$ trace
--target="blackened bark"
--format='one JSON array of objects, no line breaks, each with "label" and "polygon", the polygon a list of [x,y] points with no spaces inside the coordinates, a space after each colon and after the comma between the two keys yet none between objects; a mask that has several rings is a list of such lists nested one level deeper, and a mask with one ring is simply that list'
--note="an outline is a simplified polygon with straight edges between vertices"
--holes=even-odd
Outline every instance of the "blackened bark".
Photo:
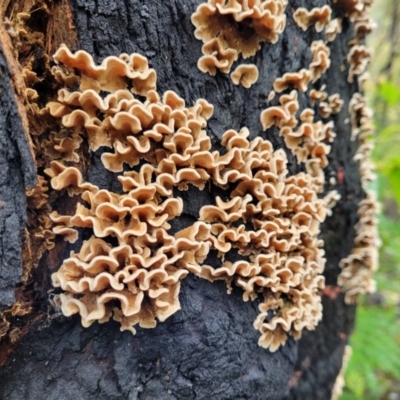
[{"label": "blackened bark", "polygon": [[[257,302],[243,303],[240,289],[227,296],[225,283],[212,283],[190,276],[183,281],[180,299],[182,310],[152,330],[139,329],[136,337],[127,332],[121,333],[116,323],[95,324],[89,329],[82,328],[78,317],[70,318],[49,314],[47,291],[51,288],[49,277],[73,247],[68,245],[55,256],[44,256],[34,274],[38,302],[33,309],[44,318],[32,324],[0,370],[0,397],[7,399],[202,399],[329,399],[335,379],[340,369],[344,349],[353,326],[355,308],[344,305],[343,296],[323,296],[324,316],[315,332],[306,332],[299,342],[291,340],[274,354],[257,346],[259,333],[251,326],[257,314]],[[174,89],[190,106],[199,98],[205,98],[216,107],[208,126],[208,133],[217,149],[222,135],[227,129],[248,127],[252,138],[260,136],[271,141],[275,148],[286,148],[275,127],[263,133],[259,120],[260,112],[267,107],[267,98],[274,80],[285,73],[307,68],[311,60],[310,43],[325,36],[311,29],[303,33],[294,22],[292,14],[300,5],[309,8],[330,4],[329,1],[291,0],[287,8],[287,27],[276,44],[263,44],[261,51],[246,61],[257,65],[261,75],[251,90],[234,86],[227,75],[219,74],[214,78],[197,70],[197,61],[201,54],[201,42],[195,39],[190,18],[201,0],[146,1],[142,0],[109,1],[71,0],[70,4],[79,42],[74,50],[83,49],[92,54],[97,62],[110,55],[137,52],[146,56],[158,75],[157,88],[159,93]],[[338,261],[350,253],[353,242],[357,203],[363,197],[357,164],[352,161],[356,144],[350,141],[350,125],[344,121],[348,118],[348,103],[358,85],[347,83],[347,43],[352,37],[352,27],[345,21],[343,34],[330,44],[332,65],[315,87],[325,84],[329,95],[339,93],[345,103],[341,113],[334,117],[337,136],[330,155],[330,164],[326,171],[327,180],[343,170],[345,178],[333,186],[327,185],[326,190],[338,189],[343,198],[323,227],[327,260],[325,275],[328,285],[337,287]],[[197,220],[200,207],[208,202],[207,192],[192,190],[178,193],[184,200],[184,214],[173,228],[179,229]],[[12,248],[18,258],[20,232],[26,221],[22,191],[17,198],[13,236],[3,236],[4,248]],[[87,179],[102,188],[112,188],[114,176],[104,169],[97,153],[91,156]],[[23,175],[18,158],[27,159],[22,151],[20,157],[15,146],[14,157],[6,157],[6,167],[15,171],[5,188],[11,196],[22,189]],[[3,285],[9,291],[17,283],[20,272],[19,258],[16,263],[0,276],[0,301]],[[295,174],[302,169],[287,150],[290,174]],[[308,96],[299,92],[300,110],[311,106]],[[68,200],[68,196],[58,204],[61,209]],[[334,15],[340,12],[332,6]],[[3,302],[9,306],[10,297]]]},{"label": "blackened bark", "polygon": [[22,233],[26,223],[26,210],[25,187],[34,186],[36,181],[36,167],[26,139],[25,133],[18,110],[12,85],[12,78],[2,49],[0,44],[0,313],[7,307],[11,307],[15,300],[14,292],[15,286],[19,283],[22,270],[22,264],[21,247]]}]

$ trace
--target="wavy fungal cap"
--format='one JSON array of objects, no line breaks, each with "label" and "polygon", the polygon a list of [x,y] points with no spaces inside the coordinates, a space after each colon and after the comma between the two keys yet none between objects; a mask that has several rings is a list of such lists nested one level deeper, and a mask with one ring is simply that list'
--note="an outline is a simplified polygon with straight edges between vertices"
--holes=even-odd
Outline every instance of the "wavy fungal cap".
[{"label": "wavy fungal cap", "polygon": [[290,73],[292,72],[285,73],[281,78],[277,78],[274,83],[274,90],[279,93],[289,88],[295,88],[300,91],[305,92],[311,79],[311,75],[310,71],[306,69],[303,69],[298,72]]},{"label": "wavy fungal cap", "polygon": [[217,69],[225,73],[229,73],[232,65],[237,59],[240,54],[245,58],[252,56],[260,49],[260,43],[265,42],[276,43],[286,24],[286,17],[284,12],[287,4],[287,0],[249,0],[208,0],[208,2],[200,4],[197,9],[192,15],[192,22],[196,29],[194,34],[196,38],[203,41],[202,51],[204,55],[198,60],[198,66],[201,71],[215,75]]},{"label": "wavy fungal cap", "polygon": [[316,81],[327,71],[330,66],[331,61],[330,58],[330,49],[325,45],[323,41],[314,41],[311,45],[312,58],[312,62],[310,64],[310,71],[312,83]]},{"label": "wavy fungal cap", "polygon": [[231,74],[231,79],[236,86],[240,84],[247,88],[251,87],[257,80],[259,75],[258,69],[256,65],[250,64],[242,64],[237,67]]},{"label": "wavy fungal cap", "polygon": [[370,160],[370,156],[373,149],[373,142],[371,138],[373,134],[372,111],[368,108],[366,100],[360,93],[355,93],[349,103],[349,110],[351,118],[352,132],[352,139],[358,141],[358,149],[353,160],[359,162],[361,181],[367,192],[366,198],[359,203],[358,210],[359,220],[355,227],[356,235],[351,253],[339,262],[342,270],[338,278],[338,284],[345,293],[345,301],[350,304],[356,303],[360,294],[371,293],[375,291],[376,286],[373,277],[373,273],[378,267],[378,251],[380,244],[376,216],[379,211],[379,205],[376,201],[374,194],[366,189],[368,183],[374,179],[373,166]]},{"label": "wavy fungal cap", "polygon": [[356,236],[354,240],[354,247],[350,255],[340,261],[340,266],[342,270],[338,278],[338,283],[345,293],[345,299],[346,303],[351,304],[357,302],[359,294],[372,293],[376,290],[376,284],[373,278],[373,272],[378,268],[378,250],[380,243],[377,226],[377,221],[376,214],[380,210],[373,193],[368,191],[366,198],[359,203],[358,211],[359,221],[355,226],[356,232]]},{"label": "wavy fungal cap", "polygon": [[[288,334],[299,339],[303,329],[314,329],[322,315],[321,297],[317,294],[324,286],[323,272],[325,261],[322,241],[318,239],[320,224],[326,216],[326,203],[317,196],[319,150],[316,159],[306,160],[307,172],[288,177],[286,153],[282,150],[274,150],[270,142],[259,137],[249,141],[249,129],[227,130],[222,137],[223,154],[211,150],[211,142],[206,132],[207,122],[213,111],[212,105],[202,98],[189,108],[175,92],[167,91],[161,97],[154,89],[155,85],[146,60],[137,54],[106,58],[100,66],[95,65],[90,55],[82,51],[73,54],[64,46],[55,54],[59,64],[54,72],[61,79],[74,75],[80,90],[60,89],[57,100],[47,105],[48,112],[59,120],[62,126],[85,135],[92,152],[105,145],[110,150],[101,157],[104,167],[113,172],[123,172],[124,164],[141,167],[117,175],[123,192],[116,193],[100,188],[84,180],[81,170],[54,160],[46,170],[54,190],[68,190],[70,195],[81,196],[72,215],[51,214],[55,232],[73,243],[79,236],[78,228],[88,229],[91,235],[76,253],[72,252],[52,276],[53,286],[61,288],[61,309],[65,316],[79,314],[85,327],[96,321],[103,323],[112,318],[121,323],[121,329],[135,333],[135,325],[150,329],[180,309],[179,294],[181,280],[191,273],[210,281],[225,280],[230,292],[232,283],[242,288],[244,301],[261,298],[260,312],[253,326],[261,333],[259,344],[274,351],[286,342]],[[199,210],[198,221],[174,234],[170,234],[170,221],[180,216],[184,209],[183,201],[175,195],[174,187],[182,191],[192,184],[202,190],[208,184],[226,189],[226,198],[217,197]],[[282,115],[265,117],[270,120],[291,124],[298,109],[297,92],[281,96]],[[307,118],[313,136],[327,135],[327,127],[314,126],[310,113]],[[204,262],[211,250],[218,254],[220,265],[211,266]],[[233,250],[241,256],[241,261],[229,261]],[[95,90],[100,87],[108,89],[109,95],[102,96]],[[215,7],[222,16],[223,5],[215,3]],[[129,81],[134,86],[132,91],[127,89]],[[279,9],[272,7],[272,13]]]},{"label": "wavy fungal cap", "polygon": [[341,33],[342,31],[342,19],[340,18],[336,18],[327,23],[326,28],[326,41],[331,42],[335,40],[337,35]]},{"label": "wavy fungal cap", "polygon": [[299,27],[306,31],[311,25],[315,25],[316,32],[321,32],[326,24],[330,23],[332,9],[327,5],[320,8],[316,7],[309,11],[302,7],[296,10],[296,11],[293,15],[295,21]]},{"label": "wavy fungal cap", "polygon": [[358,45],[352,47],[348,54],[347,59],[350,65],[348,77],[348,82],[351,83],[354,81],[354,75],[360,75],[364,73],[371,59],[372,55],[371,51],[366,46],[362,45]]},{"label": "wavy fungal cap", "polygon": [[[296,157],[299,163],[305,163],[307,172],[312,176],[311,183],[314,190],[318,193],[322,193],[325,179],[322,169],[328,165],[328,161],[327,156],[331,149],[330,145],[336,136],[334,130],[334,125],[332,121],[325,124],[321,121],[314,122],[315,112],[311,109],[304,109],[300,114],[300,124],[296,116],[299,109],[298,94],[294,89],[290,94],[281,96],[279,100],[280,105],[267,108],[261,112],[260,119],[262,125],[265,130],[275,125],[280,128],[279,134],[283,137],[286,145]],[[314,94],[315,98],[327,98],[319,92],[319,97],[315,91]],[[337,102],[341,100],[335,95],[331,100]],[[327,104],[329,108],[329,115],[333,113],[333,109]]]}]

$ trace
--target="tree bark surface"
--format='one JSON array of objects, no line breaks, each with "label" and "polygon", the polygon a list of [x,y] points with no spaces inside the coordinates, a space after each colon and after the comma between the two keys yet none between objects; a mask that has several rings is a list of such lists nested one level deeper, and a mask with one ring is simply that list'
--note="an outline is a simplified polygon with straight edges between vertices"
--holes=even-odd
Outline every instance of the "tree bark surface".
[{"label": "tree bark surface", "polygon": [[[18,284],[25,290],[29,289],[32,309],[31,315],[11,320],[22,333],[16,344],[6,338],[0,346],[0,398],[11,399],[259,399],[326,400],[330,398],[333,385],[341,367],[344,348],[354,324],[355,307],[345,305],[343,295],[329,296],[322,294],[323,318],[314,332],[305,331],[300,341],[289,339],[286,345],[273,353],[258,346],[259,332],[252,328],[258,312],[258,301],[242,302],[242,291],[237,288],[228,296],[225,282],[210,283],[192,275],[183,280],[180,296],[181,310],[153,329],[138,329],[136,336],[120,331],[116,322],[82,328],[79,317],[66,318],[56,313],[50,305],[47,292],[51,289],[50,277],[72,250],[78,250],[83,240],[71,245],[57,238],[55,249],[45,253],[26,284]],[[169,89],[175,91],[190,105],[202,97],[214,105],[213,117],[208,122],[208,133],[216,150],[220,147],[221,135],[228,129],[250,128],[250,139],[260,136],[271,141],[275,149],[286,148],[290,175],[302,171],[275,127],[263,132],[260,122],[260,112],[268,106],[267,99],[275,79],[285,73],[307,68],[311,60],[310,43],[325,37],[312,28],[303,33],[293,21],[293,12],[300,6],[311,8],[328,4],[332,6],[333,16],[341,16],[340,11],[328,1],[290,0],[286,10],[288,25],[276,44],[263,43],[258,53],[245,62],[257,64],[261,76],[251,90],[233,85],[228,75],[219,73],[214,77],[198,71],[197,61],[201,55],[201,42],[195,38],[190,16],[202,1],[195,0],[145,1],[141,0],[70,0],[69,5],[78,42],[71,50],[87,50],[99,64],[107,56],[136,52],[146,56],[157,73],[157,91],[161,94]],[[0,207],[0,311],[12,305],[22,269],[21,240],[26,221],[26,204],[23,187],[34,185],[35,168],[15,103],[10,72],[4,57],[0,53],[0,106],[0,200],[6,204]],[[348,19],[344,18],[343,33],[330,43],[331,67],[314,86],[319,87],[324,84],[329,95],[339,93],[344,102],[343,110],[333,117],[336,135],[325,172],[327,181],[343,170],[345,178],[333,186],[326,184],[326,191],[336,189],[343,197],[325,222],[321,236],[324,240],[327,260],[325,269],[326,285],[336,288],[340,260],[349,254],[352,247],[358,202],[364,195],[361,188],[358,166],[353,160],[357,143],[351,142],[348,103],[358,85],[347,83],[347,43],[354,35]],[[199,209],[210,202],[209,192],[191,188],[186,192],[176,192],[184,201],[184,213],[173,221],[172,231],[178,231],[197,220]],[[99,151],[87,155],[86,179],[99,187],[117,191],[115,175],[103,168]],[[42,29],[48,39],[56,30],[68,29],[61,17],[59,26],[42,17]],[[58,200],[57,209],[72,207],[71,199],[66,194]],[[310,106],[309,99],[304,93],[299,93],[300,110]],[[59,46],[56,39],[47,48],[53,51]],[[44,94],[40,106],[51,99]]]}]

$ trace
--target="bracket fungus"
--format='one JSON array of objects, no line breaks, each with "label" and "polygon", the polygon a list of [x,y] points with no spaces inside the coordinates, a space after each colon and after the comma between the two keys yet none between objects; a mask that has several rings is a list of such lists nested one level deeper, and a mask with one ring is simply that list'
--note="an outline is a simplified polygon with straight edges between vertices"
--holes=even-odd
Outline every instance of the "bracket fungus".
[{"label": "bracket fungus", "polygon": [[374,272],[378,266],[378,250],[380,243],[378,235],[376,213],[380,209],[372,192],[368,192],[366,198],[359,203],[358,211],[359,221],[355,226],[356,232],[356,236],[354,240],[354,247],[350,255],[340,261],[340,266],[342,270],[338,278],[338,284],[345,293],[345,301],[349,304],[355,303],[360,294],[371,293],[375,291],[375,282],[372,277]]},{"label": "bracket fungus", "polygon": [[133,87],[132,91],[137,94],[144,95],[149,90],[155,89],[156,79],[156,72],[152,69],[148,68],[148,62],[146,58],[138,54],[134,53],[129,56],[123,53],[120,57],[111,56],[106,58],[101,65],[97,66],[94,62],[92,56],[86,52],[81,50],[74,54],[64,45],[62,45],[53,56],[56,61],[60,63],[71,72],[75,68],[80,70],[81,77],[91,78],[96,81],[100,90],[109,91],[114,91],[120,89],[126,89],[127,85],[127,78],[132,81]]},{"label": "bracket fungus", "polygon": [[335,40],[337,35],[341,33],[342,31],[342,19],[340,18],[335,18],[330,21],[326,26],[326,39],[329,43]]},{"label": "bracket fungus", "polygon": [[352,132],[352,139],[358,141],[358,148],[354,157],[354,160],[359,162],[361,181],[367,193],[365,198],[359,203],[358,210],[359,220],[355,227],[356,232],[356,236],[354,240],[354,246],[350,254],[339,262],[342,270],[338,278],[338,284],[342,289],[345,294],[345,301],[348,303],[356,303],[359,294],[370,293],[375,290],[375,283],[372,277],[374,272],[378,266],[378,250],[380,243],[378,232],[376,215],[379,210],[379,206],[376,201],[374,193],[367,189],[367,182],[374,180],[373,166],[370,160],[370,155],[373,148],[373,141],[370,139],[373,134],[372,113],[368,106],[365,98],[359,93],[355,93],[349,103],[349,110],[351,118]]},{"label": "bracket fungus", "polygon": [[327,70],[330,66],[331,61],[330,60],[330,49],[325,45],[323,41],[315,41],[311,43],[312,60],[310,64],[310,69],[311,79],[313,83],[320,78]]},{"label": "bracket fungus", "polygon": [[274,90],[279,93],[289,88],[295,88],[303,92],[307,91],[308,84],[311,80],[311,74],[309,70],[305,69],[302,69],[298,72],[289,72],[285,73],[282,77],[276,79],[274,83]]},{"label": "bracket fungus", "polygon": [[316,7],[309,11],[302,7],[297,9],[293,15],[295,21],[299,27],[306,31],[311,25],[315,25],[316,32],[321,32],[326,24],[330,23],[331,15],[332,11],[330,6],[326,5],[322,7]]},{"label": "bracket fungus", "polygon": [[353,22],[358,18],[365,16],[367,12],[372,3],[372,0],[333,0],[333,3],[336,3],[342,10],[349,19]]},{"label": "bracket fungus", "polygon": [[328,96],[327,92],[321,90],[311,89],[310,92],[310,97],[311,103],[313,106],[315,105],[317,101],[324,101],[326,100]]},{"label": "bracket fungus", "polygon": [[351,118],[352,130],[352,139],[358,141],[358,148],[354,157],[354,160],[359,162],[361,181],[364,186],[369,182],[374,180],[373,165],[370,159],[374,144],[373,140],[371,138],[374,132],[372,117],[372,111],[367,105],[366,99],[359,93],[355,93],[349,103],[349,110]]},{"label": "bracket fungus", "polygon": [[347,59],[350,65],[348,77],[348,82],[351,83],[354,81],[354,76],[363,74],[369,63],[370,62],[372,53],[366,46],[362,45],[356,45],[351,48],[347,56]]},{"label": "bracket fungus", "polygon": [[[282,150],[274,150],[270,142],[259,137],[250,141],[248,128],[242,128],[240,132],[229,130],[223,134],[221,145],[226,149],[223,154],[211,150],[211,142],[205,129],[214,107],[202,98],[190,107],[174,92],[166,91],[161,98],[155,90],[148,88],[143,101],[136,97],[123,85],[132,77],[132,71],[120,63],[130,63],[133,57],[125,55],[102,63],[99,86],[108,88],[110,94],[103,98],[90,86],[81,85],[79,90],[70,93],[65,87],[59,91],[57,101],[47,105],[48,112],[59,119],[64,128],[81,128],[93,152],[103,145],[114,149],[114,153],[103,153],[102,160],[106,169],[121,173],[123,164],[140,165],[137,169],[126,171],[117,177],[122,185],[122,193],[117,194],[84,181],[79,169],[54,161],[45,172],[51,177],[52,188],[82,197],[73,215],[63,216],[52,212],[53,232],[73,241],[79,233],[78,228],[89,230],[91,235],[78,252],[73,252],[52,276],[53,286],[61,288],[60,300],[62,312],[66,315],[80,314],[83,326],[106,322],[112,317],[121,323],[121,329],[135,333],[134,325],[150,329],[180,309],[179,296],[180,282],[189,272],[210,281],[225,280],[229,289],[232,283],[242,288],[244,301],[261,298],[260,313],[253,325],[261,334],[259,345],[274,351],[285,343],[288,335],[299,338],[303,329],[314,329],[322,315],[321,299],[318,293],[323,287],[324,252],[318,235],[327,211],[325,202],[317,196],[315,160],[307,160],[305,172],[288,176],[286,153]],[[215,198],[215,203],[204,205],[199,211],[198,221],[173,235],[169,234],[170,222],[184,211],[182,201],[173,189],[186,190],[189,184],[203,189],[208,182],[228,190],[228,199]],[[78,78],[100,69],[86,53],[72,54],[63,47],[67,69],[74,63],[74,73]],[[295,126],[298,107],[297,92],[280,97],[284,123]],[[216,250],[221,265],[207,266],[204,261],[211,250]],[[242,261],[229,262],[231,248],[243,257]],[[107,68],[116,66],[117,79]],[[64,66],[60,58],[59,72]],[[108,85],[104,76],[113,83]]]},{"label": "bracket fungus", "polygon": [[259,75],[258,68],[253,64],[242,64],[237,67],[231,74],[232,82],[236,85],[240,84],[247,88],[251,87],[257,80]]},{"label": "bracket fungus", "polygon": [[225,73],[229,73],[233,62],[241,55],[245,58],[252,56],[258,51],[262,42],[276,43],[286,24],[286,16],[284,12],[287,4],[287,0],[254,0],[250,1],[242,0],[208,0],[208,2],[200,4],[197,9],[192,15],[192,22],[196,29],[194,34],[196,38],[203,41],[202,51],[204,55],[198,60],[198,66],[201,71],[215,75],[217,69]]},{"label": "bracket fungus", "polygon": [[320,121],[314,122],[314,112],[311,108],[303,110],[300,115],[300,125],[296,117],[299,107],[297,91],[293,90],[291,94],[281,96],[279,100],[282,105],[269,107],[262,111],[260,118],[264,131],[274,125],[280,128],[279,134],[284,138],[286,145],[296,157],[298,161],[306,163],[306,169],[315,178],[313,182],[314,187],[317,192],[322,191],[324,180],[321,168],[327,167],[328,163],[327,156],[330,151],[330,146],[337,134],[333,130],[334,126],[332,121],[325,124]]}]

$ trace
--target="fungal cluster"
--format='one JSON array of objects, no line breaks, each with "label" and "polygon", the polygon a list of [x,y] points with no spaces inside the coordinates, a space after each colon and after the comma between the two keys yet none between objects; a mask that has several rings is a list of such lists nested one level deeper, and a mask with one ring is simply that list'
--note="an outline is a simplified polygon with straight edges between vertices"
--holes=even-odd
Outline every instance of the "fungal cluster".
[{"label": "fungal cluster", "polygon": [[342,270],[338,278],[338,284],[345,293],[345,299],[346,303],[351,304],[356,302],[359,294],[371,293],[375,291],[375,282],[373,279],[373,272],[378,268],[378,250],[380,243],[377,227],[377,222],[376,215],[379,210],[376,200],[372,192],[367,192],[367,197],[359,203],[358,210],[359,222],[355,225],[356,235],[354,242],[354,247],[351,253],[345,258],[341,260],[340,265]]},{"label": "fungal cluster", "polygon": [[[62,126],[86,137],[92,152],[103,146],[113,149],[101,156],[104,167],[113,172],[122,172],[125,163],[132,168],[118,176],[122,189],[122,195],[100,188],[83,179],[81,171],[75,166],[53,161],[45,171],[54,190],[67,190],[71,196],[79,195],[81,199],[72,215],[51,214],[53,232],[74,243],[79,237],[78,227],[91,231],[91,236],[77,253],[72,253],[52,276],[54,286],[61,288],[61,309],[65,315],[80,314],[83,326],[90,326],[94,321],[105,322],[112,317],[121,323],[121,329],[133,331],[136,324],[146,328],[154,327],[157,319],[163,321],[179,309],[180,280],[191,273],[210,281],[226,280],[229,292],[233,283],[242,288],[244,301],[261,298],[260,313],[253,325],[261,334],[259,344],[274,351],[286,342],[287,334],[299,339],[303,329],[314,329],[321,317],[322,308],[318,292],[324,285],[322,274],[325,262],[322,241],[318,239],[319,228],[326,215],[326,206],[313,187],[314,177],[307,173],[288,176],[286,153],[282,150],[274,150],[270,142],[259,138],[248,140],[249,131],[245,127],[239,132],[228,130],[222,136],[223,153],[211,150],[211,142],[205,129],[214,107],[201,98],[191,108],[174,92],[168,91],[160,98],[154,89],[155,80],[151,80],[146,93],[140,88],[141,99],[133,94],[138,92],[132,77],[135,71],[131,60],[138,56],[108,57],[97,67],[90,55],[82,51],[73,54],[63,45],[53,58],[60,64],[52,70],[67,85],[73,75],[79,90],[60,89],[57,100],[47,105],[48,112],[60,120]],[[203,190],[206,183],[228,190],[225,198],[216,197],[214,203],[201,207],[197,222],[171,236],[169,222],[184,212],[182,199],[174,196],[174,189],[185,190],[192,184]],[[214,251],[220,260],[220,266],[209,266],[206,257]],[[232,251],[239,255],[240,261],[229,261]],[[143,68],[139,72],[148,80],[149,71]],[[97,91],[101,89],[110,93],[101,97]],[[139,88],[147,87],[141,78]]]},{"label": "fungal cluster", "polygon": [[[233,64],[241,54],[245,59],[256,54],[262,42],[276,43],[286,24],[285,9],[287,5],[287,0],[208,0],[208,2],[200,4],[196,11],[192,16],[192,22],[196,28],[195,33],[196,38],[203,41],[202,51],[203,55],[198,62],[199,69],[203,72],[215,75],[218,70],[224,73],[229,73]],[[247,75],[251,76],[251,80],[247,79],[242,86],[248,87],[256,81],[258,76],[258,68],[252,64],[245,67],[239,65],[231,76],[232,80],[236,85],[241,81],[236,78],[245,71]]]},{"label": "fungal cluster", "polygon": [[[367,105],[367,101],[361,93],[355,93],[349,103],[350,120],[352,132],[352,140],[357,141],[357,151],[353,159],[359,163],[361,181],[363,188],[366,192],[366,198],[359,203],[358,210],[359,221],[355,226],[356,235],[351,253],[340,262],[341,272],[338,278],[338,284],[345,293],[345,302],[355,304],[360,294],[372,293],[375,289],[375,282],[373,278],[373,272],[378,268],[378,249],[380,245],[376,215],[379,211],[379,206],[376,201],[374,193],[368,189],[368,183],[374,180],[373,167],[370,158],[374,143],[372,139],[374,133],[372,117],[372,112]],[[371,52],[363,43],[365,35],[371,32],[374,26],[373,22],[367,14],[372,1],[368,0],[355,0],[348,2],[337,0],[338,4],[354,24],[355,38],[349,43],[350,49],[347,57],[350,65],[348,78],[348,82],[353,82],[355,77],[358,76],[358,85],[362,85],[366,74],[365,70],[371,57]]]},{"label": "fungal cluster", "polygon": [[298,26],[305,31],[310,27],[314,25],[317,32],[321,32],[326,25],[330,22],[331,18],[331,13],[332,11],[330,6],[326,5],[322,7],[316,7],[311,10],[310,11],[302,7],[299,8],[294,12],[293,17]]},{"label": "fungal cluster", "polygon": [[375,282],[372,275],[378,266],[378,249],[380,245],[376,215],[379,211],[379,206],[375,198],[374,192],[369,191],[367,185],[374,179],[373,166],[370,160],[370,155],[373,149],[373,142],[372,137],[373,133],[372,112],[367,105],[365,98],[359,93],[355,93],[352,98],[349,105],[349,109],[351,117],[352,133],[352,138],[358,142],[358,149],[353,159],[359,163],[361,180],[363,186],[367,193],[366,198],[359,203],[358,210],[359,221],[355,226],[356,236],[354,240],[354,246],[351,252],[348,256],[341,260],[340,265],[342,270],[338,278],[338,284],[345,293],[345,301],[348,303],[356,303],[359,294],[371,293],[375,291]]},{"label": "fungal cluster", "polygon": [[[331,7],[324,6],[310,11],[300,8],[294,13],[294,19],[303,31],[313,27],[326,38],[311,43],[311,63],[298,71],[290,71],[275,80],[268,102],[279,94],[275,104],[262,111],[260,120],[264,130],[276,127],[288,148],[305,171],[292,176],[288,174],[286,153],[260,137],[249,140],[250,133],[245,126],[240,131],[228,130],[223,134],[220,151],[212,150],[207,125],[214,107],[202,98],[189,107],[175,92],[168,90],[160,96],[156,90],[157,76],[145,57],[135,53],[108,57],[98,66],[86,51],[72,52],[63,44],[53,57],[57,64],[50,70],[60,88],[56,99],[41,110],[34,104],[37,115],[58,124],[39,144],[45,155],[43,163],[53,191],[65,191],[79,201],[69,215],[59,215],[56,211],[40,217],[40,229],[35,233],[44,245],[42,252],[53,247],[55,234],[79,246],[52,275],[53,286],[60,288],[59,302],[64,316],[79,314],[85,328],[96,322],[105,323],[112,318],[121,323],[121,329],[135,333],[135,325],[150,329],[180,310],[179,294],[181,281],[190,273],[209,281],[224,280],[230,293],[233,284],[243,289],[243,301],[260,301],[259,314],[253,325],[260,333],[259,345],[274,351],[286,342],[288,335],[298,339],[304,329],[314,330],[322,316],[321,291],[324,287],[323,269],[325,264],[323,241],[319,239],[320,225],[340,198],[338,191],[331,191],[323,198],[325,179],[324,171],[335,135],[333,121],[324,121],[341,110],[343,101],[338,94],[328,94],[320,80],[331,65],[329,44],[342,31],[342,18],[331,19]],[[231,72],[234,61],[255,55],[263,42],[276,43],[285,26],[287,0],[209,0],[199,6],[192,16],[196,38],[203,41],[199,69],[212,75]],[[338,283],[346,293],[346,302],[354,302],[358,295],[373,289],[371,274],[376,267],[377,239],[374,199],[369,195],[360,203],[354,250],[341,263],[342,271]],[[361,40],[373,25],[365,13],[369,4],[366,0],[336,1],[355,25],[355,34],[348,57],[350,83],[357,77],[362,81],[369,54]],[[362,96],[356,93],[349,105],[354,138],[360,144],[355,159],[359,161],[363,185],[374,176],[367,156],[371,150],[371,114]],[[183,202],[176,193],[187,190],[191,184],[199,189],[223,188],[225,197],[217,197],[199,210],[198,220],[178,232],[172,231],[171,222],[185,212]],[[86,180],[82,143],[93,152],[101,150],[101,162],[106,169],[114,173],[121,186],[119,193],[100,188]],[[229,75],[233,83],[248,88],[258,80],[258,68],[252,64],[241,64]],[[49,191],[47,179],[39,177],[38,185],[26,194],[35,208],[45,210]],[[306,97],[309,105],[300,110],[300,96]],[[25,81],[36,78],[27,72]],[[36,93],[33,89],[28,95],[34,100]]]},{"label": "fungal cluster", "polygon": [[[331,149],[330,145],[336,136],[333,120],[325,123],[321,120],[315,121],[315,108],[317,102],[319,116],[326,119],[340,111],[344,103],[338,94],[329,95],[322,90],[309,89],[309,85],[317,82],[330,66],[330,50],[323,41],[313,41],[311,46],[312,58],[308,69],[304,68],[297,72],[288,72],[274,81],[274,92],[280,93],[289,89],[294,89],[288,94],[282,94],[279,98],[279,104],[267,108],[261,112],[260,119],[264,131],[276,125],[279,129],[279,135],[283,137],[286,145],[296,157],[299,163],[305,163],[307,172],[313,177],[313,187],[320,194],[323,190],[325,179],[322,169],[328,165],[327,156]],[[298,98],[298,92],[305,92],[309,94],[310,102],[313,108],[300,109]],[[325,88],[322,84],[321,89]]]},{"label": "fungal cluster", "polygon": [[[298,162],[305,162],[307,171],[314,177],[314,187],[317,192],[322,192],[325,180],[322,169],[327,166],[331,143],[336,135],[333,131],[334,126],[332,121],[326,123],[313,121],[315,112],[311,107],[300,112],[300,124],[296,117],[299,110],[296,91],[307,92],[309,83],[316,83],[330,66],[330,50],[325,43],[333,41],[342,28],[342,20],[338,18],[331,20],[331,11],[329,5],[309,11],[303,8],[296,10],[294,14],[295,21],[301,29],[306,30],[312,26],[320,33],[325,26],[325,41],[314,41],[311,46],[312,59],[308,70],[304,68],[297,72],[288,72],[274,82],[274,90],[278,93],[291,88],[296,89],[289,94],[284,94],[279,99],[279,105],[269,107],[261,113],[261,120],[264,130],[276,125],[287,146],[297,158]],[[342,270],[337,282],[345,293],[345,301],[349,303],[355,302],[359,293],[370,293],[374,288],[372,273],[377,267],[377,250],[379,243],[376,218],[377,206],[372,194],[367,192],[367,196],[358,206],[359,221],[355,227],[356,236],[352,253],[339,263]],[[365,78],[365,70],[372,54],[362,42],[363,37],[373,29],[373,24],[367,14],[371,2],[362,0],[346,1],[337,0],[338,5],[355,25],[355,38],[349,43],[350,49],[347,58],[349,65],[348,80],[351,84],[358,75],[359,86]],[[370,156],[373,146],[371,138],[373,133],[372,114],[363,96],[356,92],[349,103],[352,131],[352,140],[358,140],[358,149],[354,158],[360,165],[361,182],[366,190],[366,183],[373,179],[372,166]],[[344,102],[337,93],[329,96],[322,85],[319,89],[313,88],[308,92],[314,110],[318,104],[318,115],[324,119],[340,112]],[[337,191],[331,191],[325,198],[328,210],[338,201]]]},{"label": "fungal cluster", "polygon": [[347,59],[350,65],[348,77],[348,82],[353,83],[355,75],[356,76],[362,77],[372,57],[372,51],[363,43],[364,41],[365,35],[370,34],[375,26],[372,20],[368,15],[372,0],[353,0],[349,1],[345,0],[335,0],[334,2],[339,6],[354,25],[354,39],[349,42],[350,50],[347,56]]},{"label": "fungal cluster", "polygon": [[328,164],[327,155],[330,151],[330,145],[327,144],[333,142],[336,134],[333,130],[333,122],[324,123],[321,121],[314,122],[314,110],[307,108],[300,113],[300,121],[295,117],[299,110],[298,95],[296,91],[292,91],[289,95],[282,95],[279,99],[280,105],[271,107],[263,110],[260,117],[264,130],[276,125],[280,128],[279,134],[284,138],[286,145],[296,157],[299,163],[302,162],[306,163],[307,171],[315,178],[314,182],[317,192],[321,192],[323,188],[324,180],[325,179],[321,168],[325,168]]}]

